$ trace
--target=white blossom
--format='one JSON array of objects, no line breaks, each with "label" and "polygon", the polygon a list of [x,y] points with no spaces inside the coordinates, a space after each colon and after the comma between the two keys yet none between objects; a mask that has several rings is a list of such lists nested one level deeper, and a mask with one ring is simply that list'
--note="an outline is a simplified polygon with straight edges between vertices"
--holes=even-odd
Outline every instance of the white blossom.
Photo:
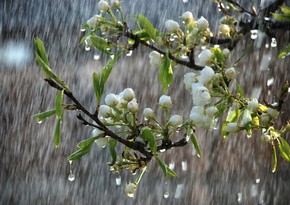
[{"label": "white blossom", "polygon": [[191,90],[192,83],[193,83],[197,82],[196,73],[192,72],[188,72],[190,73],[186,73],[184,76],[184,81],[183,81],[185,85],[186,90]]},{"label": "white blossom", "polygon": [[240,118],[239,121],[239,126],[241,127],[245,127],[248,123],[252,122],[252,118],[249,110],[247,109],[245,109],[242,113]]},{"label": "white blossom", "polygon": [[135,113],[138,111],[138,104],[135,98],[133,99],[129,102],[128,101],[127,107],[130,112]]},{"label": "white blossom", "polygon": [[123,99],[129,102],[130,101],[135,97],[135,94],[132,88],[126,88],[125,90],[124,88],[123,95]]},{"label": "white blossom", "polygon": [[226,48],[222,50],[223,55],[226,57],[228,57],[230,53],[230,50],[227,48]]},{"label": "white blossom", "polygon": [[235,79],[237,75],[237,73],[235,69],[236,68],[230,67],[232,68],[228,68],[225,72],[225,74],[228,79]]},{"label": "white blossom", "polygon": [[179,24],[175,21],[171,20],[167,20],[165,23],[165,27],[166,29],[169,33],[173,33],[177,32],[179,28]]},{"label": "white blossom", "polygon": [[133,198],[135,194],[137,187],[137,185],[135,183],[131,182],[130,182],[126,184],[125,188],[125,192],[129,198],[130,197]]},{"label": "white blossom", "polygon": [[112,0],[110,1],[113,8],[118,8],[116,9],[120,8],[120,1],[118,0]]},{"label": "white blossom", "polygon": [[100,116],[104,117],[105,118],[109,117],[111,115],[112,111],[112,110],[109,106],[105,105],[101,105],[99,108],[99,112]]},{"label": "white blossom", "polygon": [[108,2],[104,0],[100,0],[98,4],[98,9],[103,12],[108,12],[110,8],[110,6]]},{"label": "white blossom", "polygon": [[203,49],[199,55],[198,56],[199,63],[201,66],[205,66],[208,62],[209,63],[213,56],[212,52],[211,51],[207,49]]},{"label": "white blossom", "polygon": [[97,128],[95,128],[94,130],[93,128],[92,135],[94,137],[96,137],[101,135],[105,132]]},{"label": "white blossom", "polygon": [[280,114],[279,111],[275,110],[277,109],[268,108],[268,109],[267,113],[271,116],[269,117],[276,119],[279,115]]},{"label": "white blossom", "polygon": [[99,15],[95,15],[88,20],[87,21],[88,26],[91,28],[95,27],[99,17]]},{"label": "white blossom", "polygon": [[227,123],[226,128],[225,126],[225,131],[230,133],[234,133],[238,131],[239,129],[238,124],[235,122],[231,122],[233,123]]},{"label": "white blossom", "polygon": [[252,100],[248,102],[248,108],[252,113],[256,113],[258,109],[259,104],[257,99],[255,98],[253,99]]},{"label": "white blossom", "polygon": [[230,27],[226,24],[221,24],[219,27],[219,33],[220,33],[225,36],[230,36]]},{"label": "white blossom", "polygon": [[190,120],[192,121],[193,125],[197,126],[201,126],[203,125],[204,111],[204,107],[200,106],[194,106],[191,111],[190,116]]},{"label": "white blossom", "polygon": [[209,118],[213,118],[214,116],[218,111],[217,107],[215,106],[209,106],[211,107],[207,107],[205,111],[207,117],[208,116]]},{"label": "white blossom", "polygon": [[181,116],[179,115],[174,115],[170,117],[169,122],[170,125],[176,127],[174,126],[178,126],[182,125],[182,123],[183,121]]},{"label": "white blossom", "polygon": [[209,103],[211,98],[209,91],[206,87],[199,83],[193,83],[192,86],[192,93],[193,101],[194,105],[199,106],[203,106]]},{"label": "white blossom", "polygon": [[215,75],[215,74],[214,70],[210,67],[207,66],[205,67],[201,70],[200,75],[196,78],[198,78],[198,82],[204,85],[209,83],[213,78]]},{"label": "white blossom", "polygon": [[161,54],[156,51],[152,51],[149,55],[150,63],[153,67],[158,68],[160,67],[162,63],[162,59],[163,59]]},{"label": "white blossom", "polygon": [[172,107],[172,103],[171,98],[170,96],[162,95],[159,99],[159,104],[162,109],[167,109]]},{"label": "white blossom", "polygon": [[182,20],[186,23],[188,23],[193,20],[194,20],[193,15],[190,11],[185,11],[187,12],[184,12],[182,16]]},{"label": "white blossom", "polygon": [[201,17],[197,20],[196,24],[198,28],[198,29],[203,30],[205,30],[209,28],[209,24],[207,20],[202,16],[203,17]]},{"label": "white blossom", "polygon": [[154,117],[154,113],[152,109],[150,108],[145,108],[143,112],[144,118],[149,119]]},{"label": "white blossom", "polygon": [[116,105],[120,102],[119,101],[118,97],[114,94],[110,93],[112,94],[108,94],[105,98],[105,102],[109,107],[113,107],[118,106]]}]

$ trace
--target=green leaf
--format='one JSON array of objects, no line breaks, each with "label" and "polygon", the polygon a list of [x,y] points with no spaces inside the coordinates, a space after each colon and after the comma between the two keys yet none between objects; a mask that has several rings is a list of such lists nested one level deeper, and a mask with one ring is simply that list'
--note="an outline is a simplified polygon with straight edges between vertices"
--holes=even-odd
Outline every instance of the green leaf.
[{"label": "green leaf", "polygon": [[276,148],[274,144],[272,146],[273,150],[272,148],[272,157],[273,161],[272,172],[274,173],[276,171],[277,165],[277,157]]},{"label": "green leaf", "polygon": [[137,18],[141,27],[144,29],[151,39],[155,40],[156,38],[156,34],[157,32],[155,28],[154,27],[147,18],[142,15],[138,15]]},{"label": "green leaf", "polygon": [[78,143],[77,147],[80,149],[85,149],[89,146],[92,146],[93,142],[98,138],[96,137],[92,137],[87,139],[86,139]]},{"label": "green leaf", "polygon": [[288,55],[290,55],[290,44],[288,44],[287,47],[280,52],[278,58],[281,58],[279,59],[286,57]]},{"label": "green leaf", "polygon": [[170,59],[169,58],[167,53],[164,57],[161,68],[160,69],[159,75],[159,79],[163,87],[163,93],[165,94],[167,91],[170,85],[172,84],[173,80],[173,71],[171,65]]},{"label": "green leaf", "polygon": [[157,151],[157,147],[155,139],[153,134],[150,129],[144,128],[146,129],[143,129],[141,134],[140,136],[144,141],[149,143],[149,146],[153,154],[155,154]]},{"label": "green leaf", "polygon": [[283,13],[289,16],[290,14],[290,7],[282,6],[280,8]]},{"label": "green leaf", "polygon": [[157,161],[163,172],[163,174],[165,178],[169,175],[174,177],[178,175],[172,170],[160,159],[156,156],[155,158]]},{"label": "green leaf", "polygon": [[216,59],[218,63],[223,64],[224,62],[224,56],[221,49],[219,48],[214,48],[216,47],[212,48],[211,49],[211,53],[212,51],[213,55]]},{"label": "green leaf", "polygon": [[60,144],[61,130],[61,121],[62,123],[61,119],[58,118],[56,122],[54,134],[54,143],[56,148],[59,148]]},{"label": "green leaf", "polygon": [[290,22],[290,16],[289,15],[281,14],[272,13],[273,16],[276,20],[286,22]]},{"label": "green leaf", "polygon": [[112,55],[113,54],[106,49],[108,49],[112,48],[112,45],[103,38],[99,37],[100,36],[91,35],[90,40],[91,38],[91,41],[95,48],[99,49],[99,50],[108,55]]},{"label": "green leaf", "polygon": [[237,93],[239,93],[241,97],[244,97],[244,93],[243,89],[240,84],[236,82],[236,89]]},{"label": "green leaf", "polygon": [[45,49],[43,42],[38,38],[37,37],[34,41],[34,44],[35,52],[42,60],[47,66],[48,64],[48,60]]},{"label": "green leaf", "polygon": [[146,31],[145,29],[142,29],[133,33],[136,35],[137,35],[140,40],[147,41],[151,39],[149,35]]},{"label": "green leaf", "polygon": [[60,91],[59,91],[56,96],[55,107],[55,109],[56,115],[58,119],[62,119],[63,112],[62,107],[63,100],[64,90]]},{"label": "green leaf", "polygon": [[54,110],[56,109],[51,109],[53,110],[49,110],[41,113],[35,114],[34,113],[33,117],[36,118],[37,122],[41,123],[43,120],[54,115],[56,111]]},{"label": "green leaf", "polygon": [[286,161],[290,162],[290,147],[287,141],[281,137],[279,137],[280,144],[279,142],[278,147],[281,155]]},{"label": "green leaf", "polygon": [[68,158],[69,161],[73,161],[78,159],[86,154],[91,151],[92,146],[88,146],[84,149],[82,149],[78,150],[70,155]]},{"label": "green leaf", "polygon": [[201,149],[200,149],[198,141],[194,132],[192,132],[190,136],[190,138],[192,142],[197,153],[197,156],[200,157],[201,157]]},{"label": "green leaf", "polygon": [[115,164],[117,156],[115,148],[117,144],[117,140],[110,140],[109,143],[109,148],[112,159],[113,160],[109,163],[108,164],[109,166],[113,166]]},{"label": "green leaf", "polygon": [[100,83],[99,75],[98,74],[94,72],[92,76],[93,76],[93,85],[94,89],[98,104],[100,104],[101,100],[102,92],[103,92],[103,88],[101,86],[101,81]]}]

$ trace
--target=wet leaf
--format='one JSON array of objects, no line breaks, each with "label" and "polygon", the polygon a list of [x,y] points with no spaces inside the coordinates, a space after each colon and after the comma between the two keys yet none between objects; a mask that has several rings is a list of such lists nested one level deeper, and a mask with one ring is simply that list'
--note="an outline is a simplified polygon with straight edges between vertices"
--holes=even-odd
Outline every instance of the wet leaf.
[{"label": "wet leaf", "polygon": [[191,132],[190,138],[192,142],[197,153],[197,156],[200,157],[201,157],[201,149],[200,149],[198,141],[194,132],[192,134]]},{"label": "wet leaf", "polygon": [[280,8],[283,13],[289,16],[290,14],[290,7],[282,6]]},{"label": "wet leaf", "polygon": [[280,144],[279,142],[278,147],[281,155],[286,161],[290,162],[290,147],[287,141],[281,137],[279,137]]},{"label": "wet leaf", "polygon": [[37,38],[34,40],[34,44],[35,52],[42,60],[47,66],[48,64],[48,60],[45,49],[43,42],[42,43],[41,39]]},{"label": "wet leaf", "polygon": [[92,43],[94,47],[98,49],[104,53],[108,55],[112,55],[113,54],[106,49],[108,49],[112,48],[112,45],[104,39],[98,36],[93,35],[92,34],[90,38]]},{"label": "wet leaf", "polygon": [[99,76],[98,74],[94,72],[92,76],[93,76],[93,85],[94,89],[98,104],[100,104],[101,100],[102,93],[103,89],[101,86],[101,85],[100,81]]},{"label": "wet leaf", "polygon": [[117,144],[117,141],[115,140],[110,140],[109,143],[109,148],[112,159],[113,160],[109,163],[108,164],[109,166],[113,166],[115,164],[117,156],[115,148]]},{"label": "wet leaf", "polygon": [[69,161],[73,161],[78,159],[80,158],[89,152],[90,152],[90,151],[92,147],[93,146],[88,146],[84,149],[82,149],[78,150],[70,155],[68,158]]},{"label": "wet leaf", "polygon": [[243,89],[240,84],[236,82],[236,89],[237,93],[239,93],[241,97],[244,97],[244,93]]},{"label": "wet leaf", "polygon": [[281,58],[279,59],[286,57],[288,55],[290,55],[290,44],[288,44],[286,48],[280,52],[278,58]]},{"label": "wet leaf", "polygon": [[87,139],[86,139],[78,143],[77,147],[80,149],[85,149],[89,146],[92,146],[93,142],[98,138],[96,137],[92,137]]},{"label": "wet leaf", "polygon": [[156,36],[156,29],[154,27],[147,18],[142,15],[138,15],[137,18],[141,27],[144,29],[151,39],[155,40]]},{"label": "wet leaf", "polygon": [[290,15],[282,14],[272,13],[272,15],[276,20],[286,22],[290,22]]},{"label": "wet leaf", "polygon": [[50,110],[40,113],[33,115],[34,119],[35,117],[37,121],[40,122],[41,122],[45,119],[54,115],[56,111],[54,110],[56,109],[51,109],[53,110]]},{"label": "wet leaf", "polygon": [[135,32],[134,34],[137,35],[140,40],[147,41],[151,39],[149,35],[148,34],[145,29],[141,29],[141,30]]},{"label": "wet leaf", "polygon": [[211,53],[212,51],[213,55],[216,59],[219,64],[223,64],[224,62],[224,56],[220,48],[214,48],[216,47],[212,48],[211,49]]},{"label": "wet leaf", "polygon": [[168,54],[166,54],[163,59],[162,65],[160,69],[159,75],[159,79],[163,87],[163,93],[165,94],[167,91],[170,85],[172,84],[173,80],[173,71],[171,65],[170,58],[169,60]]},{"label": "wet leaf", "polygon": [[144,141],[149,143],[150,150],[151,150],[154,155],[157,151],[157,147],[155,139],[153,134],[150,129],[143,129],[142,132],[141,136],[140,136]]},{"label": "wet leaf", "polygon": [[163,174],[165,178],[169,175],[174,177],[178,175],[172,170],[160,159],[156,156],[155,158],[157,161],[163,172]]},{"label": "wet leaf", "polygon": [[64,90],[60,91],[59,91],[56,96],[55,105],[55,109],[56,115],[58,119],[62,119],[63,113],[62,106],[63,100]]},{"label": "wet leaf", "polygon": [[61,119],[58,118],[56,121],[55,129],[54,134],[54,143],[57,149],[58,147],[59,149],[60,144],[61,130],[61,121],[62,123]]}]

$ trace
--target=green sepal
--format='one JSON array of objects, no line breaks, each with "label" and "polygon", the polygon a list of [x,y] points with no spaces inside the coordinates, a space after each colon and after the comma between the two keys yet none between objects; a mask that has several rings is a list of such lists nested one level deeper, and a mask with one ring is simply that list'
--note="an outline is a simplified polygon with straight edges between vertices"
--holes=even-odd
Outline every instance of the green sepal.
[{"label": "green sepal", "polygon": [[144,128],[146,129],[143,129],[141,134],[140,136],[144,141],[149,143],[150,150],[151,150],[153,154],[156,154],[157,150],[157,147],[155,139],[153,134],[150,129]]},{"label": "green sepal", "polygon": [[45,119],[52,116],[56,113],[55,109],[53,109],[40,113],[34,114],[33,116],[37,121],[38,122],[40,123],[41,122]]},{"label": "green sepal", "polygon": [[62,120],[59,118],[57,118],[54,132],[54,143],[56,148],[59,148],[60,144],[61,132],[61,124]]},{"label": "green sepal", "polygon": [[167,178],[168,176],[169,175],[175,177],[178,175],[172,170],[160,159],[159,159],[156,155],[155,158],[157,161],[163,172],[164,177]]},{"label": "green sepal", "polygon": [[109,166],[113,166],[116,162],[117,156],[116,150],[115,149],[117,144],[117,140],[110,140],[109,143],[109,150],[111,155],[112,161],[109,163],[108,164]]},{"label": "green sepal", "polygon": [[168,54],[166,54],[163,59],[162,65],[160,69],[159,75],[159,79],[163,87],[163,92],[165,95],[170,85],[172,84],[173,80],[173,72],[170,60],[168,56]]}]

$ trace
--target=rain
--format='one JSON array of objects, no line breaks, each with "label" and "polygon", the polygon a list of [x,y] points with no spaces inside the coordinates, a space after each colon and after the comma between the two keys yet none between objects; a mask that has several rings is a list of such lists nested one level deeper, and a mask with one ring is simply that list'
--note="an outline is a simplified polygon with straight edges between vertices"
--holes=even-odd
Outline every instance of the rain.
[{"label": "rain", "polygon": [[[76,97],[89,110],[93,111],[96,103],[93,90],[92,73],[99,72],[108,60],[100,52],[79,43],[83,33],[80,28],[89,18],[99,13],[95,0],[79,1],[68,0],[56,1],[30,0],[2,0],[0,4],[0,119],[0,134],[1,138],[0,149],[0,204],[154,204],[287,204],[290,200],[290,164],[279,158],[277,171],[272,173],[272,163],[271,146],[261,142],[259,132],[248,139],[245,133],[231,136],[225,142],[218,129],[207,132],[201,129],[196,132],[203,154],[199,158],[192,144],[160,153],[161,158],[177,173],[177,177],[163,178],[162,171],[156,162],[151,163],[141,180],[134,198],[127,197],[124,191],[125,184],[136,177],[125,171],[118,173],[111,172],[107,164],[111,159],[108,149],[95,146],[89,154],[71,163],[67,160],[68,156],[76,150],[78,142],[89,137],[92,129],[81,124],[76,117],[80,111],[66,112],[64,116],[60,149],[56,149],[53,142],[54,119],[47,119],[39,124],[31,115],[53,108],[56,91],[43,81],[43,75],[34,59],[33,39],[37,37],[43,40],[46,47],[51,68],[68,84]],[[231,54],[235,60],[249,44],[253,47],[250,54],[246,55],[238,65],[238,80],[248,96],[274,101],[277,93],[285,81],[290,79],[288,72],[290,61],[289,57],[277,60],[278,53],[290,42],[289,27],[287,32],[279,31],[271,38],[255,29],[241,40]],[[142,108],[150,107],[158,112],[158,100],[162,93],[162,88],[158,79],[158,70],[150,66],[148,57],[150,50],[141,46],[136,50],[122,57],[114,68],[105,87],[105,94],[121,92],[125,88],[132,87]],[[157,29],[163,30],[166,19],[175,19],[181,23],[180,16],[186,11],[191,11],[196,19],[203,16],[209,20],[211,29],[216,32],[218,28],[216,21],[222,17],[216,4],[209,0],[170,0],[153,0],[149,1],[123,0],[122,5],[125,14],[141,14],[147,17]],[[192,106],[192,99],[182,83],[184,74],[189,71],[185,67],[177,66],[174,70],[174,82],[169,92],[174,105],[173,112],[184,116],[188,115]],[[289,96],[283,108],[284,112],[279,123],[283,123],[290,118]],[[270,4],[274,0],[256,0],[255,5],[258,10]],[[128,18],[128,25],[134,26],[134,21]],[[285,138],[290,143],[290,136]]]}]

